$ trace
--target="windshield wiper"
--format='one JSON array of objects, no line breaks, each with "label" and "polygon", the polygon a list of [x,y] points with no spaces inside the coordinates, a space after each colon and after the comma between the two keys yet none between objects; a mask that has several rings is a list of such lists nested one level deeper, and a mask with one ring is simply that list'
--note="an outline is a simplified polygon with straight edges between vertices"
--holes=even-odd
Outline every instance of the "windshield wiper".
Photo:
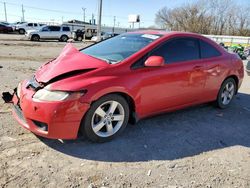
[{"label": "windshield wiper", "polygon": [[107,62],[109,64],[115,64],[111,62],[113,62],[117,63],[121,61],[119,61],[111,59],[102,58],[97,56],[86,54],[100,60]]},{"label": "windshield wiper", "polygon": [[[120,62],[120,61],[112,59],[105,59],[111,64],[114,64]],[[113,62],[114,63],[112,63],[112,62]]]},{"label": "windshield wiper", "polygon": [[105,61],[110,64],[118,63],[119,61],[112,59],[105,58],[95,57],[101,60]]}]

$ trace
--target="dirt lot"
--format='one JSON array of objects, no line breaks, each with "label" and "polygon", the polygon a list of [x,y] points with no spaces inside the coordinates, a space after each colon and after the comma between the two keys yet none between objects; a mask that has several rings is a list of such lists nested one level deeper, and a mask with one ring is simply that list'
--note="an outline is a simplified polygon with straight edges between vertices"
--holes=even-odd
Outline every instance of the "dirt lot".
[{"label": "dirt lot", "polygon": [[[4,104],[0,99],[0,187],[242,187],[250,187],[250,77],[245,76],[243,84],[231,107],[225,110],[220,110],[209,104],[202,105],[179,111],[143,120],[135,125],[129,125],[123,134],[118,138],[108,143],[100,144],[94,144],[82,138],[71,141],[50,140],[37,137],[17,124],[11,114],[11,105]],[[0,92],[12,90],[20,80],[31,76],[34,71],[44,62],[58,55],[65,43],[53,42],[33,42],[21,40],[22,36],[1,34],[0,39]],[[73,43],[79,48],[88,44],[80,43]]]}]

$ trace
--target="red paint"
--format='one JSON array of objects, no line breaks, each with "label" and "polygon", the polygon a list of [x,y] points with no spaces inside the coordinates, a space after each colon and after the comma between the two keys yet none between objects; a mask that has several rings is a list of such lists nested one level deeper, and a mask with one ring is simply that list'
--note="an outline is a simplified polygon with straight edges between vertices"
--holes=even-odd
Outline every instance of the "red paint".
[{"label": "red paint", "polygon": [[[37,81],[45,83],[56,76],[75,70],[96,69],[85,73],[81,74],[57,81],[51,84],[50,89],[55,90],[74,91],[87,90],[85,95],[77,99],[59,102],[35,102],[32,98],[34,91],[25,87],[26,81],[23,82],[22,87],[20,105],[27,123],[23,123],[14,112],[16,118],[23,126],[36,134],[50,138],[73,139],[77,137],[80,123],[91,103],[101,97],[110,93],[118,92],[128,95],[133,99],[135,106],[135,111],[139,118],[142,118],[156,114],[210,101],[215,101],[222,82],[229,76],[236,76],[239,81],[238,88],[241,85],[244,73],[242,61],[236,55],[230,54],[221,47],[212,41],[204,37],[197,34],[177,32],[171,32],[141,31],[141,33],[156,34],[164,34],[164,36],[158,39],[143,49],[134,54],[120,63],[115,65],[110,65],[105,62],[83,54],[76,50],[71,45],[67,45],[60,56],[51,63],[41,67],[35,74]],[[215,58],[195,60],[183,63],[166,64],[162,65],[162,61],[159,57],[154,57],[151,64],[160,65],[159,67],[147,67],[136,69],[131,69],[131,65],[147,53],[163,42],[175,37],[185,37],[185,36],[203,39],[212,45],[220,51],[222,55]],[[41,121],[48,124],[48,132],[40,131],[31,120]],[[15,103],[19,102],[15,99]]]},{"label": "red paint", "polygon": [[40,82],[46,83],[47,82],[51,79],[62,74],[69,72],[78,70],[82,70],[98,68],[107,66],[107,63],[94,58],[90,56],[84,54],[80,52],[69,43],[64,48],[61,54],[54,60],[50,63],[44,65],[39,68],[35,75],[36,75],[36,79]]}]

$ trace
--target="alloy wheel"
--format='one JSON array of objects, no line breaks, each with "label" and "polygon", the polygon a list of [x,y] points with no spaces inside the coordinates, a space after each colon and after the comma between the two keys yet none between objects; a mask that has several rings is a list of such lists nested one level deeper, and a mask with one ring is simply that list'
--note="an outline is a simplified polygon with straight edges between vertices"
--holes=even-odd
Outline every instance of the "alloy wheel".
[{"label": "alloy wheel", "polygon": [[232,82],[228,82],[225,86],[221,94],[221,100],[223,105],[228,105],[231,101],[233,98],[235,91],[235,87],[233,83]]},{"label": "alloy wheel", "polygon": [[119,102],[115,101],[107,101],[103,103],[102,103],[95,111],[92,117],[91,124],[93,130],[95,134],[101,137],[109,137],[115,134],[121,128],[125,118],[125,112],[123,107]]}]

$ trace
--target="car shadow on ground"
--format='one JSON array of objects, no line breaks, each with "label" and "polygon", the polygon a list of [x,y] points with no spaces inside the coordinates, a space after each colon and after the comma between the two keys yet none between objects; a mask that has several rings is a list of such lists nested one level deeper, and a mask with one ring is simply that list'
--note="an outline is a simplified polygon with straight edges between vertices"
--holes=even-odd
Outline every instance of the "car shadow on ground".
[{"label": "car shadow on ground", "polygon": [[247,147],[250,147],[250,95],[239,93],[232,103],[230,108],[224,110],[216,109],[213,105],[209,104],[202,105],[142,120],[135,125],[128,125],[124,133],[115,139],[107,143],[97,144],[99,143],[92,143],[83,138],[78,138],[77,140],[60,142],[59,140],[52,140],[40,138],[45,144],[54,149],[65,154],[83,159],[113,162],[134,162],[154,160],[172,160],[195,155],[213,150],[239,145]]}]

